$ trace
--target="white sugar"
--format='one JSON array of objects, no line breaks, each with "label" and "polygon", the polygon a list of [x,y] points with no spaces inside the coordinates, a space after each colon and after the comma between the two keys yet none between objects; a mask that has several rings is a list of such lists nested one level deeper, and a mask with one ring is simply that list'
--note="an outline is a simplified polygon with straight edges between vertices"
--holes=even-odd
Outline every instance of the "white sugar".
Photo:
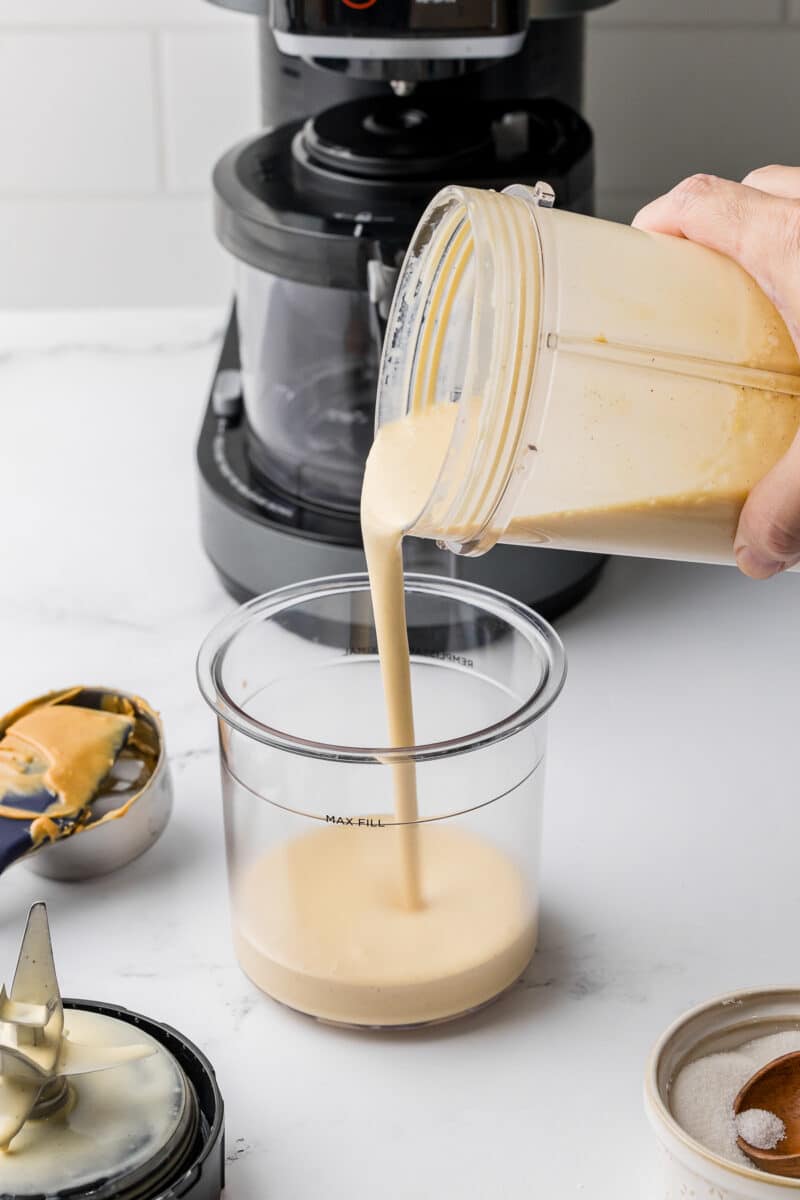
[{"label": "white sugar", "polygon": [[[712,1152],[732,1162],[748,1166],[753,1165],[736,1144],[737,1131],[733,1108],[735,1099],[744,1084],[762,1067],[780,1056],[800,1050],[800,1031],[789,1031],[749,1041],[735,1051],[712,1054],[688,1064],[676,1076],[670,1090],[670,1108],[677,1122],[692,1137]],[[777,1121],[773,1114],[766,1115]]]},{"label": "white sugar", "polygon": [[736,1128],[740,1137],[752,1147],[764,1150],[774,1150],[786,1135],[786,1129],[783,1121],[775,1114],[763,1109],[754,1108],[743,1111],[735,1119]]}]

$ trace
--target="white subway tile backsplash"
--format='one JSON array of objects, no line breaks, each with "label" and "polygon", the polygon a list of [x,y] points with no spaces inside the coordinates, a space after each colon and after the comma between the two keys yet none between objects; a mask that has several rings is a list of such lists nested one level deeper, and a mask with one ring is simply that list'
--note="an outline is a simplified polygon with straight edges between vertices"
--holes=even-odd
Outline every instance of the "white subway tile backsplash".
[{"label": "white subway tile backsplash", "polygon": [[150,34],[130,32],[125,34],[85,31],[78,33],[0,33],[0,145],[2,152],[0,183],[1,193],[66,193],[139,194],[153,191],[159,184],[156,130],[154,59]]},{"label": "white subway tile backsplash", "polygon": [[13,230],[13,237],[0,237],[0,308],[124,306],[159,306],[219,304],[229,300],[231,289],[230,259],[214,240],[209,199],[192,197],[150,200],[110,200],[0,201],[0,230]]},{"label": "white subway tile backsplash", "polygon": [[221,7],[206,0],[0,0],[0,26],[34,27],[41,28],[92,26],[97,27],[161,27],[203,25],[234,28],[252,24],[253,18]]},{"label": "white subway tile backsplash", "polygon": [[254,31],[182,31],[161,34],[159,45],[167,186],[174,191],[207,191],[212,164],[223,151],[260,127],[258,92],[257,40]]},{"label": "white subway tile backsplash", "polygon": [[783,15],[783,0],[616,0],[612,4],[593,13],[590,18],[591,23],[600,26],[643,23],[661,25],[687,24],[692,25],[726,24],[730,25],[741,24],[762,25],[781,22]]},{"label": "white subway tile backsplash", "polygon": [[[212,235],[210,173],[215,159],[229,146],[259,129],[257,28],[254,17],[225,10],[203,0],[0,0],[0,305],[53,306],[218,303],[230,292],[227,264]],[[587,44],[587,114],[597,134],[597,213],[626,222],[646,200],[687,174],[702,169],[736,177],[765,161],[800,161],[793,134],[793,117],[800,101],[800,0],[619,0],[589,17]]]},{"label": "white subway tile backsplash", "polygon": [[587,115],[595,127],[598,189],[609,191],[663,191],[687,174],[701,170],[737,178],[756,166],[773,161],[795,162],[799,161],[794,114],[800,109],[800,75],[796,68],[800,51],[800,30],[638,30],[593,27],[588,38]]}]

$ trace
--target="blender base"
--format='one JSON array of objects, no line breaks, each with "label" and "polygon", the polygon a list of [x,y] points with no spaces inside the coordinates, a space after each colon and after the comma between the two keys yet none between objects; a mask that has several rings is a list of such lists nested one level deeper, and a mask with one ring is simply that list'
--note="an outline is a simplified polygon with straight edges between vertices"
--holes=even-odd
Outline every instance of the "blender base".
[{"label": "blender base", "polygon": [[[220,416],[209,399],[197,446],[201,532],[203,545],[226,590],[239,602],[304,579],[366,571],[357,515],[318,511],[266,486],[252,472],[247,458],[244,420]],[[595,586],[606,560],[604,556],[589,553],[499,545],[482,558],[459,557],[438,549],[434,544],[408,538],[407,569],[468,580],[492,588],[520,600],[550,620],[559,616],[581,601]],[[235,308],[228,324],[217,370],[239,371],[240,366]]]}]

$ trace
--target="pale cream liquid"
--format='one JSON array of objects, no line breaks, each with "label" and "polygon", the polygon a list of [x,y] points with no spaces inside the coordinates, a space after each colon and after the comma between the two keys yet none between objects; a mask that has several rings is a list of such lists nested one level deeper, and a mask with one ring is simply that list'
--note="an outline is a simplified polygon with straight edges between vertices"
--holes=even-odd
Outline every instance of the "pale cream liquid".
[{"label": "pale cream liquid", "polygon": [[[741,509],[750,490],[787,450],[800,425],[800,397],[721,385],[698,396],[698,382],[671,378],[669,408],[657,409],[646,381],[636,371],[618,378],[616,390],[601,391],[588,388],[583,361],[580,377],[562,404],[552,404],[543,441],[507,526],[493,530],[499,541],[531,545],[552,543],[558,547],[710,562],[733,562],[733,540]],[[387,476],[413,446],[426,445],[423,469],[434,479],[447,453],[460,406],[449,403],[426,409],[380,429],[373,454]],[[454,524],[436,531],[439,538],[467,540],[481,532],[476,526]],[[410,519],[412,523],[424,505],[425,496]],[[601,363],[594,372],[600,376],[607,367]]]},{"label": "pale cream liquid", "polygon": [[739,514],[749,492],[787,449],[800,423],[800,361],[783,319],[753,280],[732,261],[694,244],[560,211],[544,215],[558,242],[558,355],[552,391],[530,472],[498,537],[505,542],[548,543],[569,548],[713,562],[733,562],[733,543]]},{"label": "pale cream liquid", "polygon": [[567,548],[710,562],[731,562],[738,517],[749,492],[788,448],[800,424],[800,397],[675,377],[654,380],[641,371],[616,369],[613,383],[605,379],[612,369],[601,360],[592,371],[594,386],[588,385],[586,363],[572,364],[564,373],[564,383],[573,385],[561,402],[551,405],[540,448],[507,528],[497,531],[501,541],[527,544],[548,543]]},{"label": "pale cream liquid", "polygon": [[[329,1021],[381,1026],[435,1022],[473,1009],[498,995],[522,973],[532,954],[536,935],[536,913],[528,882],[517,865],[501,851],[450,821],[418,822],[415,764],[392,764],[394,812],[380,828],[328,827],[280,845],[251,865],[236,883],[236,952],[245,970],[263,990],[289,1006]],[[422,423],[403,422],[379,433],[367,464],[362,503],[362,519],[387,713],[390,746],[413,747],[415,738],[402,568],[402,539],[434,485],[445,438],[434,431],[449,428],[450,412],[436,410]]]},{"label": "pale cream liquid", "polygon": [[72,1077],[69,1082],[72,1095],[65,1107],[45,1120],[28,1120],[6,1151],[0,1151],[0,1195],[53,1195],[71,1188],[87,1188],[101,1180],[128,1174],[146,1165],[173,1137],[179,1126],[186,1101],[185,1085],[175,1060],[147,1032],[114,1018],[79,1009],[64,1009],[65,1032],[76,1042],[91,1046],[148,1045],[154,1050],[148,1057],[110,1069]]},{"label": "pale cream liquid", "polygon": [[406,861],[398,826],[375,829],[330,826],[281,844],[246,870],[237,888],[236,953],[245,971],[265,992],[291,1007],[332,1022],[380,1026],[434,1022],[478,1007],[508,987],[523,971],[535,947],[535,922],[525,877],[505,855],[489,843],[450,823],[433,822],[415,827],[422,897],[420,905],[410,911],[397,887],[398,866]]},{"label": "pale cream liquid", "polygon": [[[389,432],[379,431],[368,457],[362,492],[361,522],[371,593],[387,716],[389,744],[395,747],[414,747],[415,735],[403,576],[402,537],[422,509],[435,484],[442,461],[442,450],[451,422],[449,413],[438,407],[430,412],[430,419],[422,423],[410,420],[395,423]],[[402,889],[406,907],[417,908],[422,903],[417,828],[416,773],[414,763],[392,764],[395,820],[404,823],[402,847]]]}]

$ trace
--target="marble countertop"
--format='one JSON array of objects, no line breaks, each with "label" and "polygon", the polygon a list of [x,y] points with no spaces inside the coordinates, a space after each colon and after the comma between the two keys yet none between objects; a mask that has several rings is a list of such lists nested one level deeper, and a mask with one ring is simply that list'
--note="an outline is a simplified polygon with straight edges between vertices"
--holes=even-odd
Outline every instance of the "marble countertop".
[{"label": "marble countertop", "polygon": [[176,785],[176,808],[168,831],[148,854],[115,875],[76,885],[48,882],[17,865],[2,880],[0,977],[11,975],[26,907],[37,898],[48,902],[63,993],[117,1002],[178,1026],[210,1055],[227,1102],[228,1196],[237,1200],[443,1200],[511,1200],[589,1195],[605,1200],[660,1196],[650,1177],[654,1151],[641,1106],[642,1075],[649,1048],[665,1026],[685,1008],[731,988],[799,982],[791,953],[800,898],[797,722],[800,673],[800,575],[755,585],[731,569],[621,560],[612,563],[594,594],[558,624],[571,661],[568,685],[552,716],[546,806],[540,949],[523,982],[481,1015],[426,1033],[387,1036],[326,1029],[270,1003],[238,971],[229,935],[215,726],[196,689],[193,658],[204,633],[233,606],[202,553],[197,530],[193,452],[223,318],[217,311],[0,316],[1,710],[49,688],[79,681],[110,683],[146,695],[163,713]]}]

